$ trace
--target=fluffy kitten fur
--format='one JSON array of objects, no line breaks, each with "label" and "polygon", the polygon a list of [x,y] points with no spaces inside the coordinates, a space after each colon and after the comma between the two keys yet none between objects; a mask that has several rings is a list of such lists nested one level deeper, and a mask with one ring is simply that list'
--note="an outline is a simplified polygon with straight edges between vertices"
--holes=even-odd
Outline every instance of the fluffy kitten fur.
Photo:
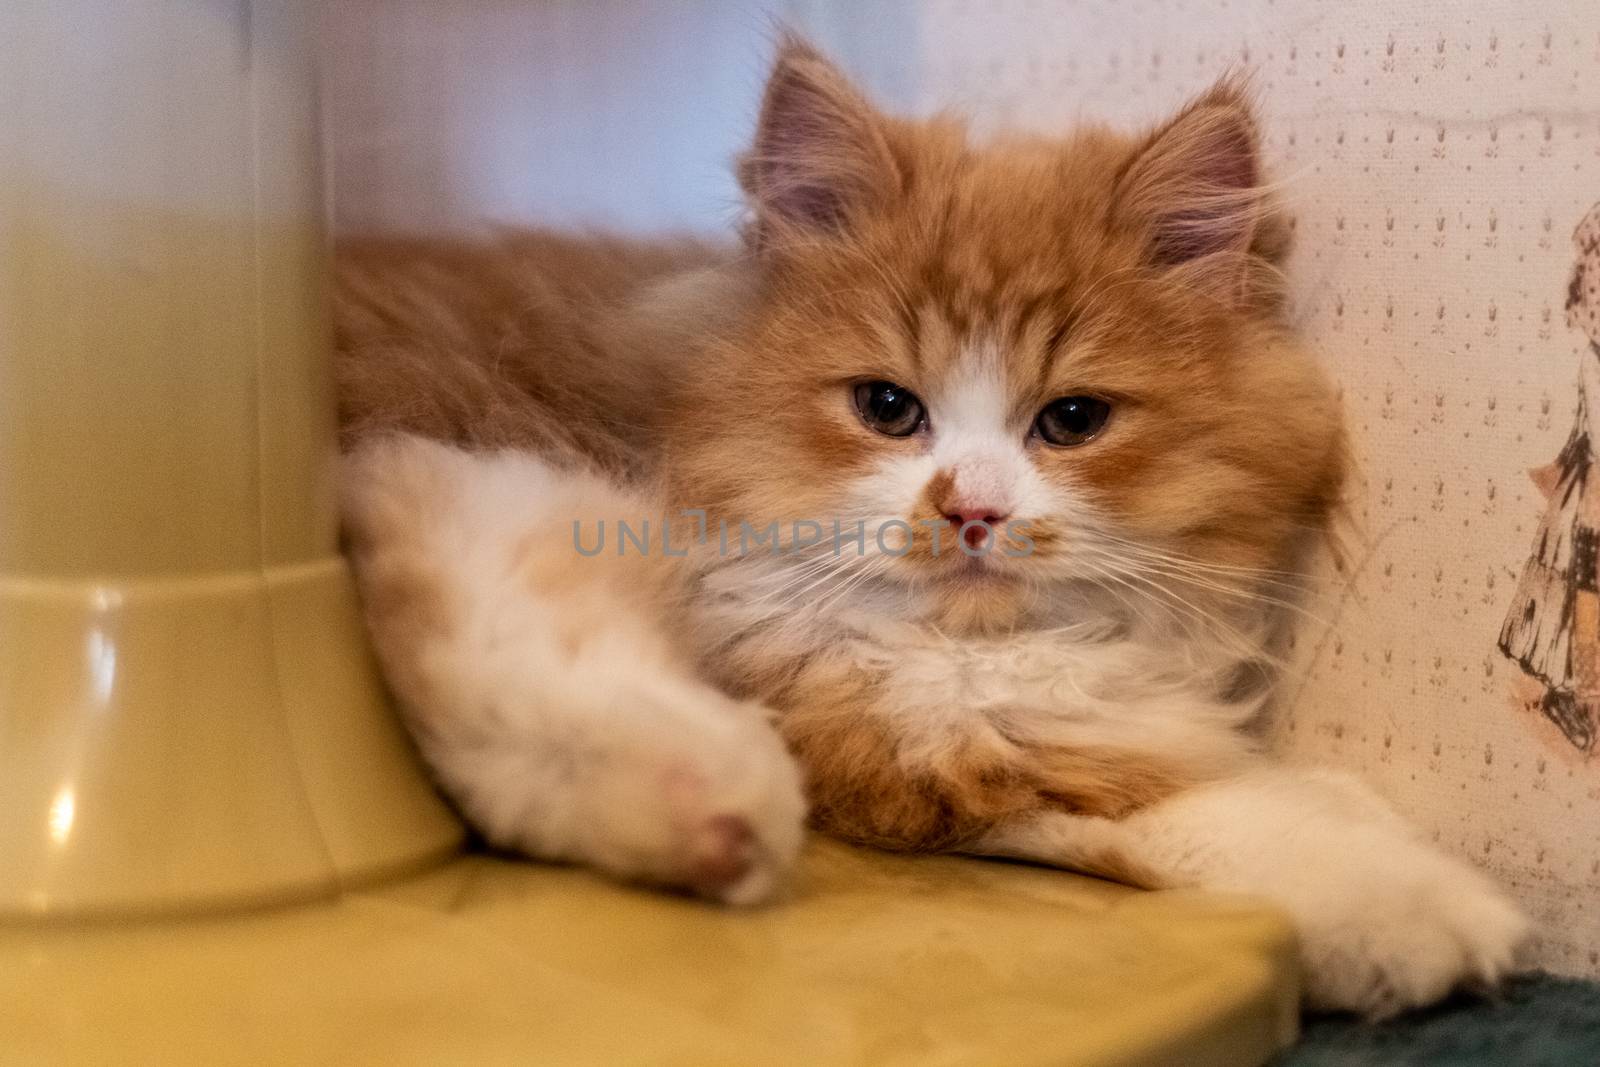
[{"label": "fluffy kitten fur", "polygon": [[[1482,875],[1424,843],[1353,779],[1274,766],[1257,739],[1303,553],[1328,526],[1345,460],[1335,395],[1287,328],[1277,277],[1287,232],[1265,196],[1246,94],[1227,80],[1143,138],[1086,128],[1064,139],[1010,137],[976,148],[956,121],[908,122],[880,115],[820,55],[794,40],[782,47],[740,176],[752,209],[742,253],[519,234],[480,243],[369,241],[345,248],[338,275],[346,521],[379,654],[424,754],[463,811],[493,843],[743,904],[768,898],[795,862],[804,813],[823,831],[883,847],[1021,856],[1155,887],[1196,886],[1263,893],[1287,910],[1302,933],[1308,1003],[1382,1014],[1433,1001],[1462,981],[1492,982],[1510,966],[1526,922]],[[927,423],[904,438],[868,429],[851,398],[859,382],[900,382],[925,402]],[[1031,428],[1046,403],[1079,394],[1111,402],[1105,429],[1078,448],[1047,445]],[[942,520],[968,514],[1026,522],[1032,553],[968,558]],[[653,550],[580,555],[573,541],[622,520],[653,523]],[[780,524],[787,553],[719,551],[717,523]],[[793,521],[865,527],[865,548],[800,545]],[[712,535],[691,545],[695,523],[679,518],[671,557],[660,551],[660,520],[704,508]]]}]

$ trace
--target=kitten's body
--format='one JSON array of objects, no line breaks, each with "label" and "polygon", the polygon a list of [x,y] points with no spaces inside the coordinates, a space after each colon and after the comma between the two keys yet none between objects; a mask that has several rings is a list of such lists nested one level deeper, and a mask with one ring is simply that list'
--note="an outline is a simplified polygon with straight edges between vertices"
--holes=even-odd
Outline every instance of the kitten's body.
[{"label": "kitten's body", "polygon": [[337,268],[341,426],[345,444],[388,432],[406,432],[475,449],[510,448],[580,461],[610,474],[631,477],[658,460],[660,390],[694,365],[694,352],[734,308],[742,283],[728,267],[728,251],[695,241],[652,242],[517,232],[479,242],[388,238],[354,240],[340,247]]},{"label": "kitten's body", "polygon": [[[977,152],[955,126],[900,123],[875,114],[813,52],[791,46],[770,84],[761,133],[740,174],[757,210],[744,253],[515,236],[479,245],[372,244],[344,257],[340,309],[348,521],[378,650],[426,755],[464,811],[497,843],[742,902],[767,896],[794,858],[802,809],[794,753],[815,825],[879,846],[1013,854],[1155,885],[1202,885],[1267,892],[1294,915],[1305,937],[1311,1002],[1382,1013],[1435,999],[1462,978],[1492,979],[1507,967],[1523,921],[1476,873],[1425,848],[1354,782],[1274,769],[1255,740],[1301,554],[1325,523],[1342,479],[1342,448],[1332,391],[1285,330],[1271,275],[1284,241],[1257,188],[1252,127],[1235,90],[1221,87],[1144,142],[1090,130],[1069,141],[1017,140]],[[849,406],[864,381],[913,383],[928,416],[907,434],[876,435]],[[1073,448],[1043,442],[1033,413],[1079,391],[1115,400],[1113,420]],[[1030,552],[973,559],[951,547],[964,515],[1025,521]],[[796,522],[859,524],[862,541],[805,546]],[[620,545],[617,520],[654,529],[648,554]],[[781,552],[749,548],[743,534],[776,524]],[[598,556],[578,551],[604,520],[613,533]],[[697,541],[681,509],[703,510],[711,535]],[[671,546],[661,544],[661,518],[678,518]],[[1021,547],[1008,530],[987,547]]]}]

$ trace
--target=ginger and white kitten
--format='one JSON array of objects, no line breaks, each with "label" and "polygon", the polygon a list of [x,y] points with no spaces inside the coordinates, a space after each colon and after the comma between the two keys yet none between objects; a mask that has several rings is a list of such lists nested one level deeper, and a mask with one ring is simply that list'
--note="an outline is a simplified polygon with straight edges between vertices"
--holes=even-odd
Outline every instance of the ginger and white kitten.
[{"label": "ginger and white kitten", "polygon": [[[341,257],[339,308],[347,525],[377,650],[421,748],[446,791],[491,843],[740,904],[769,898],[795,863],[805,812],[820,830],[883,847],[1017,856],[1157,887],[1195,886],[1262,893],[1286,909],[1302,934],[1308,1004],[1380,1015],[1431,1002],[1462,982],[1493,982],[1509,969],[1527,922],[1483,875],[1425,843],[1353,779],[1275,765],[1258,738],[1303,556],[1326,528],[1345,472],[1335,394],[1289,331],[1277,278],[1288,231],[1263,192],[1254,121],[1242,90],[1225,81],[1143,138],[1086,128],[1063,139],[1013,137],[977,147],[955,121],[909,122],[880,115],[814,50],[787,41],[771,74],[755,144],[739,166],[752,211],[742,251],[510,234],[482,244],[368,240]],[[647,550],[616,537],[618,521],[652,529]]]}]

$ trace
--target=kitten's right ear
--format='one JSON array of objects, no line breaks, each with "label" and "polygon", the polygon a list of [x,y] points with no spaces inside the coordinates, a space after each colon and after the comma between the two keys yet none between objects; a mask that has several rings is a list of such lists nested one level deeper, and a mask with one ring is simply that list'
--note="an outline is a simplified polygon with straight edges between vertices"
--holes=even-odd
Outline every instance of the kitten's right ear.
[{"label": "kitten's right ear", "polygon": [[900,173],[884,133],[882,117],[835,66],[804,41],[791,35],[784,38],[767,84],[754,144],[739,162],[738,176],[755,214],[755,242],[763,248],[789,237],[810,238],[838,233],[865,212],[893,197],[900,187]]}]

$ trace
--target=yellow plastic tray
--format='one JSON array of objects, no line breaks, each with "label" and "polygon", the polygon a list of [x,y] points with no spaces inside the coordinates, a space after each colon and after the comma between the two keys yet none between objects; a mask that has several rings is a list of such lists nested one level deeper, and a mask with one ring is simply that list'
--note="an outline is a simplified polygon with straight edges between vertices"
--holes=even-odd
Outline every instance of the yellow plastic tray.
[{"label": "yellow plastic tray", "polygon": [[1297,1034],[1292,935],[1281,918],[1249,901],[1186,893],[1146,893],[1062,872],[961,858],[895,856],[815,840],[790,899],[762,910],[740,912],[608,884],[582,871],[470,855],[412,880],[345,895],[337,901],[224,918],[119,925],[12,926],[0,934],[0,1057],[10,1062],[65,1064],[599,1064],[1012,1065],[1244,1067],[1265,1062]]}]

